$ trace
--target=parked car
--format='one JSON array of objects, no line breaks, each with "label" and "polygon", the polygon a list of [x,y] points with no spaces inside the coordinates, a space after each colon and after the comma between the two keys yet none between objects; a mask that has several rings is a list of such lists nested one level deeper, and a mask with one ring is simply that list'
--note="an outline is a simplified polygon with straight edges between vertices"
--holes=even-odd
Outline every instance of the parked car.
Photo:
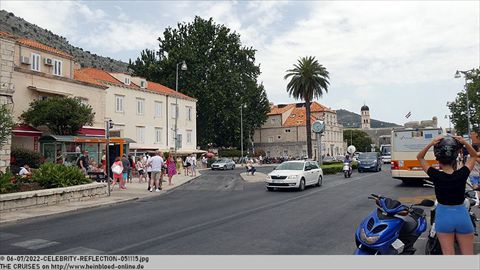
[{"label": "parked car", "polygon": [[218,160],[211,164],[211,169],[213,170],[220,169],[225,170],[229,169],[234,170],[235,168],[235,163],[233,160],[225,158],[222,158]]},{"label": "parked car", "polygon": [[377,152],[365,152],[358,155],[358,172],[360,173],[366,171],[377,171],[375,172],[381,171],[382,163],[381,157],[379,153]]},{"label": "parked car", "polygon": [[266,187],[268,191],[272,191],[277,188],[293,188],[297,189],[301,191],[305,189],[306,186],[312,185],[321,186],[323,179],[323,171],[318,165],[316,161],[306,160],[299,160],[297,161],[288,161],[284,162],[277,167],[270,173],[268,175],[266,179]]}]

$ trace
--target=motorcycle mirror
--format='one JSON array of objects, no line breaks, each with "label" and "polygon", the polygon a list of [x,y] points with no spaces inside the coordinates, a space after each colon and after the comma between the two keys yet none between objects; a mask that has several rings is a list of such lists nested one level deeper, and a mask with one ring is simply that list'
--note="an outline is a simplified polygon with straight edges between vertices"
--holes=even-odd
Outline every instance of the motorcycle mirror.
[{"label": "motorcycle mirror", "polygon": [[431,207],[435,205],[434,201],[427,199],[425,199],[423,200],[422,201],[420,204],[417,204],[421,206]]}]

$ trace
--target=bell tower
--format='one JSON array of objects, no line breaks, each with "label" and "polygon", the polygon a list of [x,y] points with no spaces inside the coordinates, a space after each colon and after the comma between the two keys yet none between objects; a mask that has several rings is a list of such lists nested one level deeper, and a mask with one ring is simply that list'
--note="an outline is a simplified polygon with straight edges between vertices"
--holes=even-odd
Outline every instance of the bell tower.
[{"label": "bell tower", "polygon": [[369,107],[365,105],[364,104],[361,108],[361,128],[364,129],[369,129],[371,128],[370,117],[369,111]]}]

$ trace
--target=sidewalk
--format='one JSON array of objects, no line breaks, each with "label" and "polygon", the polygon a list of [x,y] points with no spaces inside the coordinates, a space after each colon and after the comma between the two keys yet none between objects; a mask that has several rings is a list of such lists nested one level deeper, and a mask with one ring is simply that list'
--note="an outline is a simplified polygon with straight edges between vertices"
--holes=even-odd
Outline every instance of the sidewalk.
[{"label": "sidewalk", "polygon": [[43,206],[17,210],[9,212],[1,213],[0,218],[0,224],[2,223],[13,222],[36,217],[52,215],[81,209],[90,208],[126,202],[143,198],[158,196],[165,194],[187,183],[200,176],[199,170],[197,170],[196,177],[181,175],[177,175],[172,178],[173,185],[169,186],[168,183],[168,177],[163,176],[167,182],[163,182],[161,192],[151,192],[147,191],[147,182],[139,183],[137,178],[134,179],[132,183],[126,183],[127,190],[120,190],[117,185],[111,193],[111,196],[103,197],[98,199],[94,199],[86,201],[72,202],[59,204],[48,206]]}]

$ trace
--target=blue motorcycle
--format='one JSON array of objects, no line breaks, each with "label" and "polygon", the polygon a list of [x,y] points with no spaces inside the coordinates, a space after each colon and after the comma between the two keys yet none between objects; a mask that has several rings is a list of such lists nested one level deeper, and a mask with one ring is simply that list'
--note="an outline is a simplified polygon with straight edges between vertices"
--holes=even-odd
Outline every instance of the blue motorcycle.
[{"label": "blue motorcycle", "polygon": [[357,249],[354,255],[413,255],[416,250],[413,246],[421,234],[426,231],[427,225],[424,210],[416,206],[434,207],[434,202],[430,200],[424,200],[419,204],[414,204],[409,207],[396,200],[372,194],[369,198],[375,200],[377,208],[373,211],[365,218],[357,229],[355,234],[355,238]]}]

